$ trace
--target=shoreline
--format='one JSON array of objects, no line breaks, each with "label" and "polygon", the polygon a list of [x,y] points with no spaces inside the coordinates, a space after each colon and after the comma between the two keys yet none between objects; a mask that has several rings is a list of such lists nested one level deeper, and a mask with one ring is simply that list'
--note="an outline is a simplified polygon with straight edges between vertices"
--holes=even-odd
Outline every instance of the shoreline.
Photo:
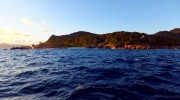
[{"label": "shoreline", "polygon": [[97,46],[93,46],[81,47],[32,47],[28,46],[22,47],[5,48],[3,48],[1,49],[8,50],[6,49],[13,50],[23,50],[38,49],[52,49],[50,48],[55,49],[56,49],[60,48],[58,49],[67,48],[80,48],[95,49],[115,49],[119,50],[123,49],[132,50],[147,50],[162,49],[180,49],[180,46],[151,46],[137,45],[127,45],[119,47],[109,46],[102,46],[104,47],[100,46],[102,47]]}]

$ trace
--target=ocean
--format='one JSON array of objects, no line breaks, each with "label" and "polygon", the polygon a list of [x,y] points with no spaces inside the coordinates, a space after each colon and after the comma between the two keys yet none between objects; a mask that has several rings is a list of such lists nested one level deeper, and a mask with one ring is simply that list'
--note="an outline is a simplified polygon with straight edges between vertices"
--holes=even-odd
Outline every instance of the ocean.
[{"label": "ocean", "polygon": [[128,50],[124,49],[120,50],[114,49],[96,49],[74,48],[64,48],[60,49],[43,49],[21,50],[0,50],[0,100],[155,100],[180,100],[180,50],[161,49],[153,50]]}]

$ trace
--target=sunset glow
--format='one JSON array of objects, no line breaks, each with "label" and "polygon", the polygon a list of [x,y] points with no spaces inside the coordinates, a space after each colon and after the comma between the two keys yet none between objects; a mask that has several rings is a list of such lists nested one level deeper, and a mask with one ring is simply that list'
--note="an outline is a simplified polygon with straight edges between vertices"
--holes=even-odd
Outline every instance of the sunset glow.
[{"label": "sunset glow", "polygon": [[180,0],[135,0],[137,1],[131,0],[76,0],[76,2],[73,0],[13,0],[15,1],[7,0],[0,0],[0,13],[1,11],[0,18],[0,43],[19,44],[26,44],[30,45],[39,43],[40,41],[45,42],[52,34],[59,35],[69,34],[76,31],[88,31],[100,34],[108,32],[117,31],[141,31],[150,34],[152,34],[160,30],[171,29],[178,27],[180,27],[180,15],[179,10],[180,12]]}]

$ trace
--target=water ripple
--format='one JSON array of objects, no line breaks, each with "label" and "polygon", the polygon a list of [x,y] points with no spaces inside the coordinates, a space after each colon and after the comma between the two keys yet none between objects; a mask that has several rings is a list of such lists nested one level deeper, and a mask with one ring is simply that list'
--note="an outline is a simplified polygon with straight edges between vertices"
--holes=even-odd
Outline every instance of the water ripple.
[{"label": "water ripple", "polygon": [[143,99],[148,100],[155,99],[160,100],[165,99],[172,100],[174,99],[179,100],[180,98],[180,57],[180,51],[176,50],[122,50],[100,49],[67,48],[69,49],[48,49],[26,50],[18,50],[10,51],[12,50],[1,51],[0,58],[0,99],[3,100],[48,100],[97,100],[139,100]]}]

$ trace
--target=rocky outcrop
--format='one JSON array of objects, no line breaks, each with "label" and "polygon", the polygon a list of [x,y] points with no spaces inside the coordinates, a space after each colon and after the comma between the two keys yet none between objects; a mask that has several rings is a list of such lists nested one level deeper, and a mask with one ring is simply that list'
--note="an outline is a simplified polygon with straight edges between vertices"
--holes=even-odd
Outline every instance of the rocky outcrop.
[{"label": "rocky outcrop", "polygon": [[148,45],[125,45],[124,48],[127,49],[150,49],[152,48]]},{"label": "rocky outcrop", "polygon": [[146,41],[150,41],[151,39],[151,37],[147,35],[143,35],[139,38],[142,40]]},{"label": "rocky outcrop", "polygon": [[122,48],[129,49],[180,49],[180,46],[156,46],[142,45],[126,45]]},{"label": "rocky outcrop", "polygon": [[114,49],[118,49],[122,48],[122,45],[118,44],[103,44],[101,43],[97,45],[89,45],[84,48],[103,48]]},{"label": "rocky outcrop", "polygon": [[19,49],[22,50],[29,49],[33,49],[33,47],[27,46],[23,46],[19,47],[14,47],[9,50],[15,50]]}]

